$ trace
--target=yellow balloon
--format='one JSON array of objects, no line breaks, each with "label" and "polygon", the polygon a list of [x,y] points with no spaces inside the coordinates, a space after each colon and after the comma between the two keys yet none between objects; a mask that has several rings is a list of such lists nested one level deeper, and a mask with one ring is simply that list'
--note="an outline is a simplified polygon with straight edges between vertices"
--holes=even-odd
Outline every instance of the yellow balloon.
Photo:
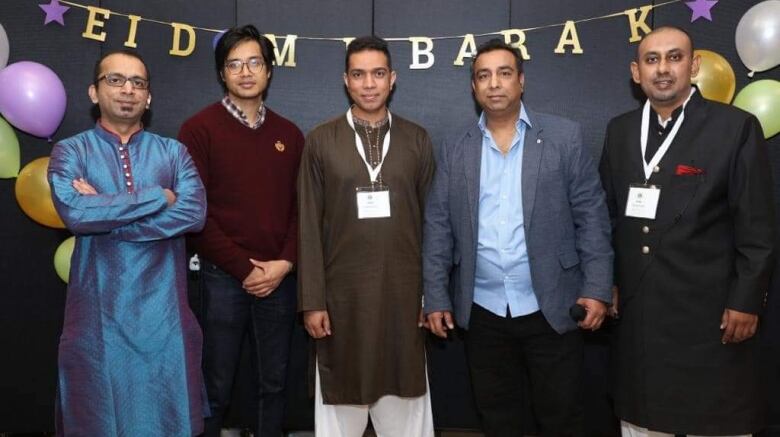
[{"label": "yellow balloon", "polygon": [[16,198],[21,208],[30,218],[43,225],[55,228],[64,228],[65,226],[56,211],[51,197],[51,193],[47,178],[47,170],[49,161],[49,157],[43,157],[35,160],[26,165],[20,172],[16,179],[15,192]]},{"label": "yellow balloon", "polygon": [[54,264],[55,270],[58,275],[65,283],[69,283],[69,272],[71,263],[71,259],[75,244],[75,236],[71,236],[62,242],[56,250],[54,257]]},{"label": "yellow balloon", "polygon": [[694,54],[701,56],[701,62],[698,74],[692,78],[692,82],[697,85],[703,96],[707,99],[729,104],[734,96],[736,86],[735,77],[735,73],[727,60],[717,53],[707,50],[695,50]]}]

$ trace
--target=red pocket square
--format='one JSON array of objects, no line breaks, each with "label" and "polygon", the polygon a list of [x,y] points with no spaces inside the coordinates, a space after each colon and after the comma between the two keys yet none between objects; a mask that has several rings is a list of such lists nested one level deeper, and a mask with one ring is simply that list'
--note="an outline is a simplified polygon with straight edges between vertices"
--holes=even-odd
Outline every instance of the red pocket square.
[{"label": "red pocket square", "polygon": [[704,174],[704,170],[696,167],[681,164],[676,166],[675,175],[699,175]]}]

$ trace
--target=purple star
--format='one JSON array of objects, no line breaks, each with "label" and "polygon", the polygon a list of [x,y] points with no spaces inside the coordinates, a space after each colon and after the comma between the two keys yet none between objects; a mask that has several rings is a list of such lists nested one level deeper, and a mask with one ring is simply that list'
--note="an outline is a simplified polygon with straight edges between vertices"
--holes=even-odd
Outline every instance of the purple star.
[{"label": "purple star", "polygon": [[44,25],[48,24],[53,21],[57,22],[63,26],[65,25],[63,16],[66,11],[70,9],[69,7],[61,5],[58,0],[50,0],[50,4],[39,4],[39,6],[46,14]]},{"label": "purple star", "polygon": [[717,4],[719,0],[695,0],[693,1],[686,1],[685,3],[692,11],[692,15],[691,22],[693,22],[700,18],[704,18],[712,22],[711,12],[711,8]]}]

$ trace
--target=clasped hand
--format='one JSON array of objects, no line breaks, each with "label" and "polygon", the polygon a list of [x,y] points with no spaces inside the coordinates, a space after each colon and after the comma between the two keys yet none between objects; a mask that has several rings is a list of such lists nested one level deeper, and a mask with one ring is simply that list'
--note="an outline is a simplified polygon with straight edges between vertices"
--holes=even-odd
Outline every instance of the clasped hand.
[{"label": "clasped hand", "polygon": [[257,297],[265,297],[272,293],[279,285],[282,280],[290,271],[293,264],[285,260],[260,261],[249,258],[254,268],[244,280],[242,285],[246,292]]}]

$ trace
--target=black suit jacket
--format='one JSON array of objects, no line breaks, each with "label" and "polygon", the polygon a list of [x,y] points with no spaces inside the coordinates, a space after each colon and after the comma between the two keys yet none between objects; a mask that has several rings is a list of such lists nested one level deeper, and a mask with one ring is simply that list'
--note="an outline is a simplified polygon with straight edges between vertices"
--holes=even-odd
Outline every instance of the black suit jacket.
[{"label": "black suit jacket", "polygon": [[655,220],[625,217],[629,185],[645,181],[640,146],[641,108],[612,119],[608,127],[600,170],[612,221],[615,253],[615,283],[619,287],[621,320],[615,339],[616,412],[620,418],[653,430],[685,434],[743,434],[763,427],[765,406],[758,381],[757,343],[755,338],[739,344],[721,345],[720,320],[725,308],[751,313],[760,313],[773,263],[774,221],[774,198],[766,144],[758,121],[753,116],[734,107],[704,100],[696,91],[685,110],[685,119],[674,141],[648,182],[662,188]]}]

